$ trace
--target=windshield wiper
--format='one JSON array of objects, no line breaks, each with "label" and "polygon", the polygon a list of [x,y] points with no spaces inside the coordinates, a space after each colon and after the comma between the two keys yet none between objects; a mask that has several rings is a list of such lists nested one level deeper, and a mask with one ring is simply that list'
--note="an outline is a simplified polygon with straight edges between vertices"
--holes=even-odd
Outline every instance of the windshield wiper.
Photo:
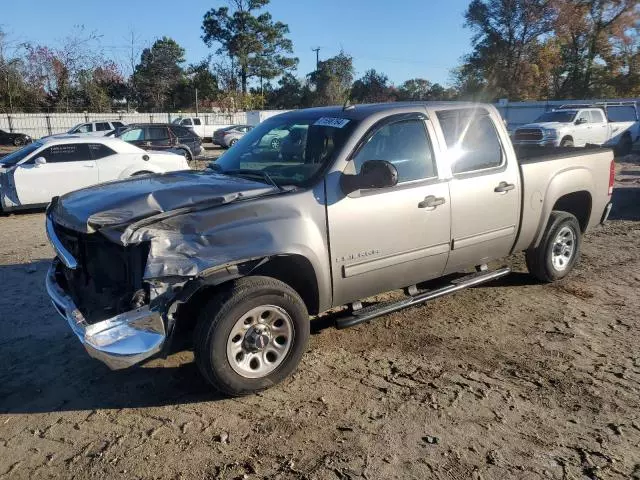
[{"label": "windshield wiper", "polygon": [[242,169],[227,170],[223,170],[220,166],[214,163],[214,164],[209,166],[214,172],[220,173],[224,175],[237,176],[258,176],[264,179],[265,181],[281,191],[285,189],[277,183],[268,173],[262,170]]}]

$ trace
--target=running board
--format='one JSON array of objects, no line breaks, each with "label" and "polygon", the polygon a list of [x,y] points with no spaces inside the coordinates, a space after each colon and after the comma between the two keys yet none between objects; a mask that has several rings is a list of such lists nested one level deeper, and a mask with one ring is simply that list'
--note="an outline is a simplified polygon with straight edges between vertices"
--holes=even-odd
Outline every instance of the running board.
[{"label": "running board", "polygon": [[380,305],[375,305],[357,310],[352,315],[337,319],[335,325],[337,329],[345,329],[371,320],[377,317],[392,313],[405,308],[425,303],[429,301],[458,291],[464,289],[485,283],[508,275],[511,271],[509,267],[504,267],[497,270],[489,272],[482,271],[458,279],[446,286],[433,290],[427,291],[397,302],[387,303]]}]

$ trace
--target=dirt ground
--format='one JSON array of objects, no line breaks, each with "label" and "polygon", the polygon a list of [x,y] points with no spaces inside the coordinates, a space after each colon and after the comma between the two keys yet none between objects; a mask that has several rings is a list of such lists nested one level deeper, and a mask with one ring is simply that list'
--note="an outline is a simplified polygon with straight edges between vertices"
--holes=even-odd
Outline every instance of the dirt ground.
[{"label": "dirt ground", "polygon": [[317,322],[299,371],[284,383],[261,394],[239,399],[221,398],[203,383],[188,351],[153,361],[140,368],[114,372],[89,357],[49,303],[42,284],[52,252],[45,239],[42,212],[0,217],[0,478],[70,478],[379,479],[383,478],[486,479],[592,479],[640,477],[640,156],[629,156],[619,162],[612,221],[585,237],[581,262],[569,279],[555,285],[539,285],[526,274],[521,255],[509,260],[516,273],[496,282],[340,332]]}]

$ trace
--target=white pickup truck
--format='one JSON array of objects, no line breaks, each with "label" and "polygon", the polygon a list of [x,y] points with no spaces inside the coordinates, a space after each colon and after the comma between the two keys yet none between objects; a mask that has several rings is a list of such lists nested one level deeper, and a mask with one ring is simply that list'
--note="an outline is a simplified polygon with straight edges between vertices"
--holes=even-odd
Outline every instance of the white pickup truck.
[{"label": "white pickup truck", "polygon": [[173,124],[187,127],[194,131],[197,135],[203,139],[207,138],[211,139],[216,130],[230,126],[226,124],[208,124],[204,118],[196,117],[179,117],[172,121]]},{"label": "white pickup truck", "polygon": [[625,155],[631,152],[634,141],[638,141],[640,134],[640,125],[637,108],[634,102],[619,102],[615,103],[565,105],[542,115],[533,123],[524,125],[516,129],[513,135],[513,144],[518,145],[526,145],[571,147],[575,146],[580,147],[588,144],[601,145],[615,148],[617,155]]}]

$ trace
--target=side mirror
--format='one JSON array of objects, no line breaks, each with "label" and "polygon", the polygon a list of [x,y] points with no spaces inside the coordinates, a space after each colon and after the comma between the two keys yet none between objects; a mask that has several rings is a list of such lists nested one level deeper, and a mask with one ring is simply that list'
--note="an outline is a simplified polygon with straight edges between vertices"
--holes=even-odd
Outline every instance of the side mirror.
[{"label": "side mirror", "polygon": [[37,157],[34,161],[36,167],[38,167],[47,163],[45,158],[43,157]]},{"label": "side mirror", "polygon": [[580,118],[575,121],[576,126],[577,125],[579,125],[587,123],[587,119],[583,118]]},{"label": "side mirror", "polygon": [[340,180],[340,184],[343,191],[347,195],[359,189],[370,189],[383,188],[395,186],[398,182],[398,173],[396,167],[388,161],[380,160],[369,160],[362,165],[360,173],[356,175],[343,174]]}]

